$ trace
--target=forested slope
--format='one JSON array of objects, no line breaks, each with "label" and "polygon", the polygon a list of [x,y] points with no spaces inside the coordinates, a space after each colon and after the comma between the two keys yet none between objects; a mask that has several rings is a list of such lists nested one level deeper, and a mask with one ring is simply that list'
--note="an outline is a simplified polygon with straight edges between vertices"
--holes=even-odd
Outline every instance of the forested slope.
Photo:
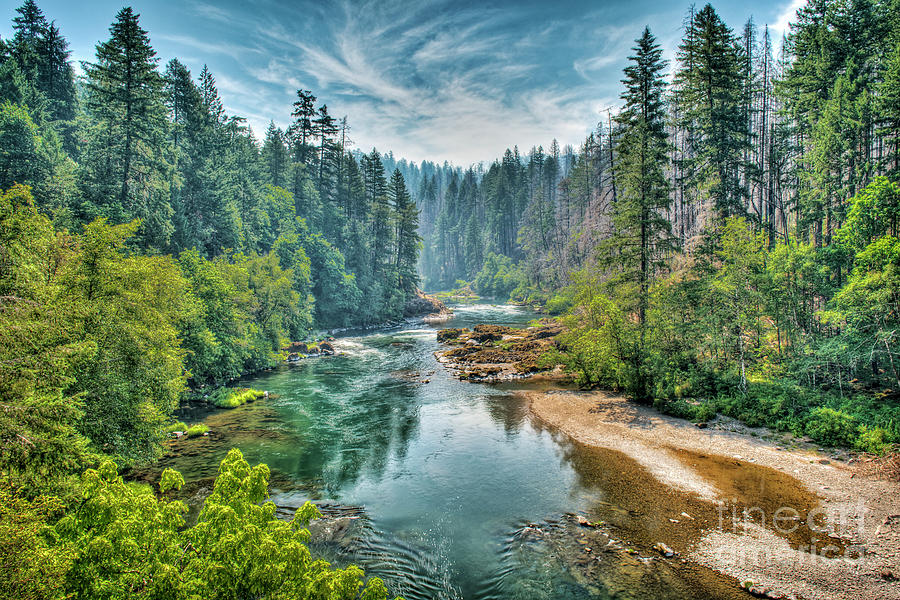
[{"label": "forested slope", "polygon": [[469,169],[437,193],[421,196],[424,278],[429,287],[450,288],[468,280],[482,294],[542,304],[555,313],[567,312],[572,333],[564,359],[586,383],[614,386],[682,415],[706,418],[719,409],[754,424],[767,424],[825,441],[879,451],[900,440],[897,253],[897,216],[900,210],[900,5],[894,0],[812,1],[802,6],[783,41],[750,20],[736,33],[710,5],[688,9],[674,63],[669,65],[650,30],[639,35],[624,73],[622,98],[579,148],[511,149],[486,169]]}]

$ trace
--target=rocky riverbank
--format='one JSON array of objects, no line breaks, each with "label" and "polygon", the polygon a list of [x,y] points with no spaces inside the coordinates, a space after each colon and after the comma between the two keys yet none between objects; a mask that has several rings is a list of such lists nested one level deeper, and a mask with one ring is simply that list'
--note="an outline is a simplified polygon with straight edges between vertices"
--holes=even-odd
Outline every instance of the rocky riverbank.
[{"label": "rocky riverbank", "polygon": [[437,360],[455,372],[460,379],[483,382],[498,382],[537,376],[558,381],[569,380],[568,376],[551,363],[547,362],[544,356],[555,345],[555,338],[563,329],[558,325],[548,321],[537,326],[520,329],[495,325],[477,325],[471,330],[465,328],[440,330],[437,335],[438,341],[454,347],[448,350],[435,353]]},{"label": "rocky riverbank", "polygon": [[422,317],[426,323],[438,323],[448,321],[453,312],[442,301],[417,289],[415,295],[407,303],[404,309],[404,317],[409,318],[418,317]]},{"label": "rocky riverbank", "polygon": [[676,557],[735,578],[736,582],[758,597],[865,600],[900,599],[900,483],[869,478],[839,454],[830,455],[763,429],[752,430],[721,416],[702,430],[683,420],[668,417],[616,395],[599,392],[523,392],[538,420],[597,451],[622,453],[622,476],[627,479],[625,462],[634,463],[635,481],[628,486],[659,490],[634,505],[634,511],[660,513],[657,526],[650,526],[645,516],[641,528],[630,533],[637,538],[652,534],[641,541],[645,547],[669,547]]}]

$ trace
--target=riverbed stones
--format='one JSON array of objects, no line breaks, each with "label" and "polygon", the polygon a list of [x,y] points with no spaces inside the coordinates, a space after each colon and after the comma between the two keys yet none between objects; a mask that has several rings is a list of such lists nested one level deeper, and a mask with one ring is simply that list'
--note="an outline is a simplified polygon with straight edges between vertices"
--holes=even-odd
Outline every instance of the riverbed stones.
[{"label": "riverbed stones", "polygon": [[443,343],[451,342],[459,338],[463,333],[467,333],[469,329],[463,328],[449,328],[447,329],[443,329],[437,332],[437,341]]},{"label": "riverbed stones", "polygon": [[666,544],[662,542],[658,542],[653,545],[653,549],[659,553],[666,558],[670,558],[675,556],[676,552]]},{"label": "riverbed stones", "polygon": [[475,326],[471,332],[465,329],[446,329],[438,332],[438,341],[453,344],[454,348],[436,353],[438,360],[455,370],[460,380],[496,382],[520,379],[552,371],[551,376],[556,379],[567,379],[566,375],[549,363],[545,362],[544,356],[552,349],[555,339],[548,334],[561,332],[561,327],[552,324],[524,329],[518,329],[504,326],[483,324]]}]

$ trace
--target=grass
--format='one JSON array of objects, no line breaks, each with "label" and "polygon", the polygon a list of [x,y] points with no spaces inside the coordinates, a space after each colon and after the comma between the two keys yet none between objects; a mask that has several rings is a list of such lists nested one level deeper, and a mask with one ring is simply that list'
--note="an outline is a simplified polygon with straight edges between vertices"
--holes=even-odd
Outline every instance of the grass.
[{"label": "grass", "polygon": [[203,435],[209,431],[209,427],[204,424],[196,424],[187,429],[185,433],[186,437],[195,437]]},{"label": "grass", "polygon": [[168,434],[168,433],[172,433],[176,431],[186,431],[188,427],[185,423],[181,421],[177,421],[168,425],[164,428],[164,432]]},{"label": "grass", "polygon": [[244,404],[255,400],[264,396],[265,392],[248,388],[220,388],[211,394],[207,401],[220,408],[235,408]]}]

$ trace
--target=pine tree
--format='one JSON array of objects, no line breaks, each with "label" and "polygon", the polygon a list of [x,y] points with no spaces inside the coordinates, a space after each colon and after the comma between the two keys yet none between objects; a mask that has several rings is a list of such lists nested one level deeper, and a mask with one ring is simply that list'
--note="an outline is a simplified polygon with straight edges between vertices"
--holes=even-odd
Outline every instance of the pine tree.
[{"label": "pine tree", "polygon": [[878,88],[877,101],[877,119],[879,127],[879,134],[884,137],[889,147],[887,162],[887,172],[895,175],[900,173],[900,43],[898,43],[888,57],[883,79]]},{"label": "pine tree", "polygon": [[309,90],[297,90],[298,100],[294,102],[292,115],[295,119],[290,129],[290,133],[294,141],[294,160],[307,165],[310,158],[310,144],[314,130],[313,123],[316,113],[315,104],[316,98]]},{"label": "pine tree", "polygon": [[708,189],[717,225],[728,216],[743,213],[743,189],[740,179],[743,155],[748,142],[747,122],[742,108],[744,89],[739,48],[733,33],[708,3],[693,17],[677,54],[681,66],[675,77],[682,126],[690,131],[689,140],[691,154],[687,158],[688,170],[692,175],[692,185],[701,189]]},{"label": "pine tree", "polygon": [[626,287],[625,297],[631,299],[640,330],[639,352],[643,350],[651,283],[655,273],[661,268],[663,259],[673,250],[670,225],[665,216],[670,206],[669,189],[666,173],[669,155],[669,144],[666,129],[666,108],[663,100],[665,88],[664,70],[667,64],[662,59],[662,50],[646,27],[641,37],[637,39],[625,73],[622,111],[616,116],[617,134],[615,173],[619,191],[617,201],[612,207],[613,235],[601,248],[607,252],[606,260],[615,264],[618,274],[614,281]]},{"label": "pine tree", "polygon": [[111,38],[97,46],[95,63],[84,63],[87,76],[87,105],[93,124],[84,176],[88,203],[87,212],[109,217],[115,223],[142,218],[140,235],[142,243],[149,247],[164,248],[172,231],[167,180],[168,165],[164,162],[162,149],[166,126],[163,81],[157,69],[157,58],[146,31],[139,26],[139,16],[129,8],[123,8],[110,28]]},{"label": "pine tree", "polygon": [[275,126],[274,121],[270,121],[266,134],[262,149],[262,158],[265,170],[266,180],[273,185],[286,188],[287,171],[290,157],[285,142],[284,134],[279,128]]},{"label": "pine tree", "polygon": [[419,212],[408,191],[404,178],[399,169],[395,169],[392,175],[389,186],[390,194],[396,217],[396,247],[394,264],[397,274],[397,287],[402,291],[408,294],[414,292],[418,279],[416,268],[418,257],[419,244],[421,239],[418,233]]}]

